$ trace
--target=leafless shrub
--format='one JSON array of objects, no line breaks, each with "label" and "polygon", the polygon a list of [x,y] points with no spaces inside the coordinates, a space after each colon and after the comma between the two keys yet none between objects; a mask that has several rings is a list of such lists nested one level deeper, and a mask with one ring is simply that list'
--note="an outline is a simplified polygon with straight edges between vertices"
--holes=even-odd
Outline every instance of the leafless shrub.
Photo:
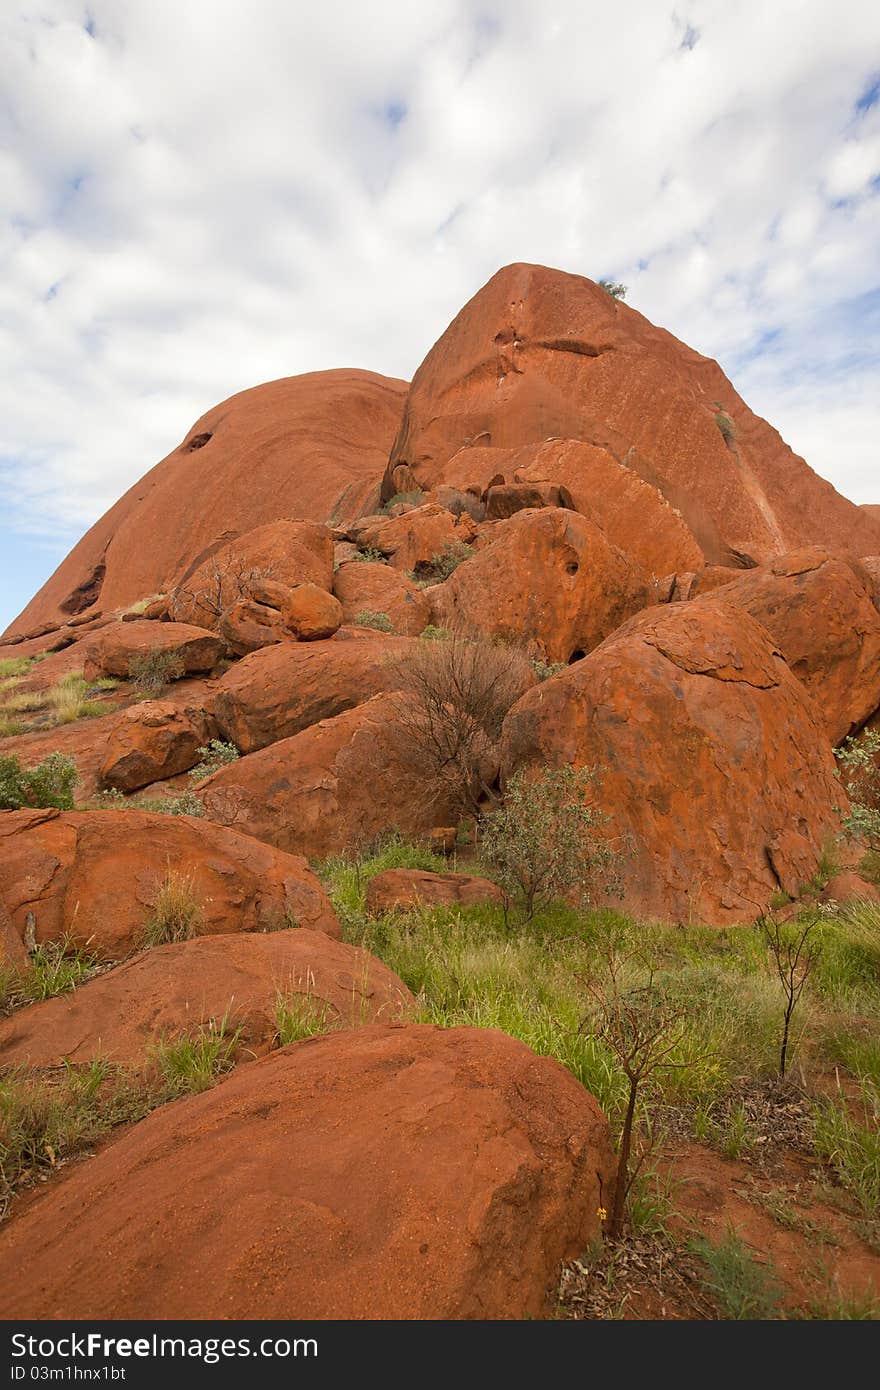
[{"label": "leafless shrub", "polygon": [[505,715],[516,700],[536,681],[527,656],[516,648],[454,633],[445,641],[420,643],[391,664],[399,696],[395,705],[397,755],[424,789],[425,803],[443,802],[460,815],[479,815],[487,802],[494,805],[499,797],[493,786],[496,748]]},{"label": "leafless shrub", "polygon": [[235,603],[251,598],[254,587],[262,581],[276,577],[276,568],[273,564],[251,565],[233,551],[218,553],[210,557],[185,581],[176,587],[169,600],[170,617],[176,621],[200,619],[211,626]]}]

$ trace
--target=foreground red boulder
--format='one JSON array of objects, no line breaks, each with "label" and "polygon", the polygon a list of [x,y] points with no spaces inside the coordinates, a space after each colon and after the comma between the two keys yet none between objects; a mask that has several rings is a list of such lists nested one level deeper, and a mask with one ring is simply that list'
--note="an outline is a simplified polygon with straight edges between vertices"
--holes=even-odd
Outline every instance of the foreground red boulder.
[{"label": "foreground red boulder", "polygon": [[139,620],[115,623],[101,629],[94,639],[90,639],[84,660],[83,673],[87,681],[104,675],[126,679],[155,669],[160,679],[170,681],[188,675],[210,671],[224,654],[224,643],[213,633],[204,628],[176,622],[165,623]]},{"label": "foreground red boulder", "polygon": [[786,555],[723,586],[723,601],[745,610],[768,630],[795,675],[801,680],[818,705],[827,737],[836,745],[859,728],[880,705],[880,613],[875,604],[871,577],[860,564],[817,548]]},{"label": "foreground red boulder", "polygon": [[426,790],[417,768],[401,756],[398,731],[399,695],[381,693],[355,708],[315,724],[294,736],[277,741],[219,770],[197,789],[209,817],[234,813],[237,828],[279,848],[311,858],[321,858],[346,848],[354,850],[371,842],[379,834],[396,829],[408,835],[451,823],[451,808],[441,799],[426,802]]},{"label": "foreground red boulder", "polygon": [[0,1232],[0,1316],[5,1318],[520,1319],[545,1313],[563,1260],[581,1253],[600,1232],[599,1208],[609,1205],[613,1163],[607,1124],[593,1099],[567,1070],[498,1031],[407,1025],[373,1025],[296,1044],[239,1070],[215,1090],[164,1107],[73,1171]]},{"label": "foreground red boulder", "polygon": [[506,776],[519,768],[571,764],[601,771],[598,799],[622,845],[626,908],[640,917],[720,925],[757,918],[780,888],[794,896],[816,871],[824,843],[839,832],[844,799],[818,709],[779,654],[769,634],[741,610],[723,603],[724,589],[718,597],[651,610],[630,621],[579,664],[530,691],[513,707],[505,723],[503,757]]},{"label": "foreground red boulder", "polygon": [[9,635],[25,633],[40,625],[59,626],[67,617],[102,609],[107,613],[172,589],[186,571],[220,541],[286,516],[347,521],[361,513],[379,478],[400,419],[406,383],[361,370],[338,370],[310,373],[261,385],[241,392],[210,410],[192,427],[179,447],[136,484],[87,533],[14,623]]},{"label": "foreground red boulder", "polygon": [[567,509],[525,510],[484,530],[482,548],[430,594],[435,624],[527,644],[547,661],[562,664],[581,658],[626,619],[654,600],[648,575],[606,539],[603,531],[587,518]]},{"label": "foreground red boulder", "polygon": [[369,882],[366,893],[366,906],[371,913],[379,913],[421,905],[432,906],[472,906],[484,903],[501,904],[504,895],[495,884],[485,878],[455,873],[443,873],[406,869],[390,869],[376,874]]},{"label": "foreground red boulder", "polygon": [[161,887],[171,871],[190,883],[192,899],[201,911],[200,931],[206,934],[266,930],[297,924],[340,936],[339,924],[324,890],[303,859],[280,853],[231,829],[198,819],[128,810],[78,812],[35,810],[3,813],[0,817],[0,894],[22,940],[31,921],[37,942],[70,938],[107,958],[117,958],[137,947]]},{"label": "foreground red boulder", "polygon": [[[458,314],[416,371],[383,483],[382,500],[392,496],[394,471],[405,464],[422,489],[456,481],[445,472],[450,459],[481,446],[513,448],[553,439],[582,441],[602,447],[661,494],[679,512],[708,562],[759,561],[806,544],[819,543],[857,555],[880,551],[880,528],[874,516],[846,501],[790,451],[773,428],[750,411],[718,367],[585,278],[534,265],[514,264],[501,269]],[[573,493],[577,481],[559,477]]]},{"label": "foreground red boulder", "polygon": [[76,991],[34,1004],[0,1021],[0,1066],[55,1067],[66,1061],[79,1065],[100,1057],[116,1065],[140,1068],[149,1062],[155,1046],[225,1020],[229,1034],[239,1030],[239,1056],[269,1049],[277,1039],[279,997],[314,1021],[319,1031],[396,1019],[413,1005],[412,996],[400,980],[368,952],[307,929],[199,938],[155,947],[81,985]]},{"label": "foreground red boulder", "polygon": [[368,633],[363,638],[305,643],[284,643],[262,649],[232,666],[217,683],[213,709],[222,736],[236,745],[242,753],[250,753],[298,733],[320,721],[338,715],[381,692],[395,688],[393,661],[400,658],[410,645],[406,639],[386,638]]}]

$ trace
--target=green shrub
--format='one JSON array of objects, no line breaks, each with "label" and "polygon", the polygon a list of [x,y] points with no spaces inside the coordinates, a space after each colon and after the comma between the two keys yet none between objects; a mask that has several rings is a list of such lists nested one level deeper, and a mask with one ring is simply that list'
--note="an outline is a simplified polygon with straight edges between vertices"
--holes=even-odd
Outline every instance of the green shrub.
[{"label": "green shrub", "polygon": [[125,806],[154,813],[174,816],[183,815],[198,817],[204,817],[205,813],[203,804],[197,795],[191,791],[156,798],[145,798],[135,801],[122,798]]},{"label": "green shrub", "polygon": [[847,838],[864,841],[872,852],[880,851],[880,730],[865,729],[857,736],[847,738],[835,752],[850,800],[850,806],[844,817],[843,828]]},{"label": "green shrub", "polygon": [[418,565],[411,577],[423,587],[445,581],[463,563],[472,557],[473,551],[465,544],[459,541],[445,544],[442,551],[435,554],[429,562]]},{"label": "green shrub", "polygon": [[612,886],[617,857],[607,841],[608,817],[588,801],[597,773],[568,766],[559,769],[547,768],[536,776],[520,770],[510,781],[502,805],[486,819],[482,830],[481,856],[509,901],[519,903],[526,921],[555,898],[573,897],[586,906],[596,886]]},{"label": "green shrub", "polygon": [[614,299],[622,300],[625,299],[628,289],[626,285],[606,279],[602,279],[596,282],[598,286]]},{"label": "green shrub", "polygon": [[728,448],[730,448],[736,443],[737,433],[735,423],[730,415],[725,410],[720,410],[716,413],[715,420],[716,424]]},{"label": "green shrub", "polygon": [[[213,739],[205,746],[201,746],[197,749],[200,759],[199,763],[194,766],[189,774],[191,781],[196,782],[212,775],[223,767],[235,762],[239,759],[240,753],[235,744],[218,739]],[[201,803],[199,802],[200,810],[197,814],[201,814]]]},{"label": "green shrub", "polygon": [[368,547],[358,547],[356,551],[350,558],[353,561],[369,563],[387,563],[387,556],[380,550]]},{"label": "green shrub", "polygon": [[563,663],[547,663],[540,659],[532,660],[532,664],[536,677],[540,683],[558,674],[567,668]]},{"label": "green shrub", "polygon": [[317,1001],[311,996],[293,992],[286,993],[279,991],[276,997],[275,1014],[275,1046],[281,1047],[327,1031],[330,1025],[329,1009],[325,1001]]},{"label": "green shrub", "polygon": [[364,610],[356,615],[354,619],[355,624],[384,632],[393,632],[393,624],[391,619],[386,613],[369,610]]},{"label": "green shrub", "polygon": [[429,624],[423,630],[420,635],[423,640],[430,641],[445,641],[451,639],[452,635],[451,631],[445,627]]},{"label": "green shrub", "polygon": [[98,958],[86,948],[79,946],[69,937],[60,941],[39,943],[32,952],[27,966],[15,973],[7,1001],[14,1005],[38,1002],[74,990],[94,973],[98,965]]},{"label": "green shrub", "polygon": [[200,1092],[208,1088],[220,1077],[232,1069],[241,1034],[241,1028],[230,1031],[228,1013],[218,1022],[212,1019],[209,1023],[182,1037],[163,1041],[155,1048],[153,1056],[167,1086],[172,1094],[187,1094]]},{"label": "green shrub", "polygon": [[758,1263],[749,1249],[731,1228],[721,1243],[715,1246],[704,1236],[691,1241],[691,1248],[703,1265],[702,1284],[715,1300],[722,1318],[734,1320],[769,1320],[778,1317],[783,1295],[783,1291],[775,1271]]},{"label": "green shrub", "polygon": [[168,683],[185,675],[185,663],[182,656],[177,652],[157,650],[149,650],[132,658],[129,664],[129,678],[140,691],[151,698],[161,695]]},{"label": "green shrub", "polygon": [[49,755],[42,763],[30,768],[22,768],[19,759],[13,755],[0,756],[0,810],[15,810],[27,807],[73,810],[73,789],[77,780],[77,772],[74,760],[58,752]]}]

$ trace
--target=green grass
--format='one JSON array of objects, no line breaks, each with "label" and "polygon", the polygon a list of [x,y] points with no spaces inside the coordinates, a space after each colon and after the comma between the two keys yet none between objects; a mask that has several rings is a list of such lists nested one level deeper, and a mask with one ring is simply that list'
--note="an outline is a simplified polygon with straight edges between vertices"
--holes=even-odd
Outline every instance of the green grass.
[{"label": "green grass", "polygon": [[0,738],[8,738],[17,736],[26,732],[27,728],[24,722],[18,719],[8,717],[0,711]]},{"label": "green grass", "polygon": [[875,1219],[880,1208],[880,1092],[866,1079],[861,1085],[860,1101],[849,1103],[844,1100],[825,1100],[818,1103],[815,1112],[815,1149],[819,1158],[827,1164],[840,1184],[850,1195],[870,1220]]},{"label": "green grass", "polygon": [[68,937],[60,941],[40,943],[32,954],[28,965],[23,967],[0,967],[0,1010],[7,1010],[27,1004],[41,1001],[73,990],[93,974],[98,964],[97,958],[86,948],[78,945]]},{"label": "green grass", "polygon": [[67,1064],[58,1078],[49,1080],[17,1070],[6,1072],[0,1079],[0,1199],[6,1207],[16,1182],[34,1171],[55,1168],[60,1161],[88,1148],[118,1124],[141,1118],[157,1103],[140,1081],[124,1075],[99,1058],[82,1069]]},{"label": "green grass", "polygon": [[702,1264],[701,1283],[716,1304],[721,1318],[729,1320],[768,1320],[780,1317],[783,1292],[774,1270],[758,1263],[751,1252],[730,1228],[723,1240],[718,1246],[703,1237],[692,1240],[690,1248]]},{"label": "green grass", "polygon": [[187,940],[199,934],[204,924],[204,915],[192,875],[169,869],[164,879],[158,888],[152,910],[145,924],[140,943],[144,947],[152,947],[167,943]]},{"label": "green grass", "polygon": [[868,1293],[856,1294],[837,1293],[825,1301],[811,1301],[803,1311],[796,1316],[811,1320],[880,1320],[880,1304],[875,1297]]},{"label": "green grass", "polygon": [[163,1079],[171,1094],[180,1095],[203,1091],[234,1067],[241,1034],[241,1029],[230,1030],[228,1013],[218,1022],[213,1020],[189,1034],[159,1043],[152,1054]]},{"label": "green grass", "polygon": [[88,684],[80,672],[68,672],[47,692],[46,701],[53,723],[60,725],[71,723],[81,718],[94,717],[106,712],[106,707],[98,702],[86,699]]},{"label": "green grass", "polygon": [[310,996],[290,991],[286,992],[279,990],[276,996],[275,1011],[275,1047],[281,1047],[327,1031],[331,1026],[330,1012],[325,1002],[316,1000]]},{"label": "green grass", "polygon": [[25,657],[9,658],[0,659],[0,681],[9,678],[20,678],[27,674],[32,664],[31,658]]}]

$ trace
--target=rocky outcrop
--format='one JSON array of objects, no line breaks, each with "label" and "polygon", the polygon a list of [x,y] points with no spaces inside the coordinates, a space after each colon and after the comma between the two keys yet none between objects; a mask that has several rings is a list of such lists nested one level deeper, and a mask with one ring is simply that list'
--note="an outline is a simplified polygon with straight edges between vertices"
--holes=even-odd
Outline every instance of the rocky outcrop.
[{"label": "rocky outcrop", "polygon": [[31,918],[36,942],[69,938],[111,960],[137,948],[160,889],[171,871],[188,884],[191,897],[200,912],[200,933],[211,934],[274,930],[296,924],[339,936],[339,925],[324,890],[303,859],[278,852],[230,828],[194,818],[125,810],[70,812],[35,810],[0,814],[0,895],[22,940]]},{"label": "rocky outcrop", "polygon": [[130,792],[191,769],[199,761],[199,749],[217,734],[215,722],[198,705],[180,705],[168,700],[155,700],[134,705],[116,717],[108,736],[100,773],[101,782],[108,787]]},{"label": "rocky outcrop", "polygon": [[159,623],[146,620],[115,623],[102,629],[96,638],[90,641],[83,666],[84,677],[89,680],[102,676],[113,676],[127,679],[145,667],[153,666],[166,681],[175,680],[185,675],[208,672],[217,664],[224,652],[224,644],[212,631],[177,622]]},{"label": "rocky outcrop", "polygon": [[600,1233],[599,1208],[608,1204],[613,1165],[608,1127],[592,1097],[558,1064],[495,1030],[437,1028],[412,1024],[363,1027],[294,1045],[239,1070],[221,1086],[154,1113],[69,1175],[0,1233],[0,1315],[9,1318],[520,1319],[545,1313],[563,1259],[577,1255]]},{"label": "rocky outcrop", "polygon": [[287,643],[259,650],[231,667],[218,682],[214,699],[215,718],[223,737],[236,745],[242,753],[252,753],[282,739],[288,739],[319,722],[334,717],[395,686],[394,663],[410,648],[408,639],[386,638],[368,631],[363,638],[314,642],[305,644]]},{"label": "rocky outcrop", "polygon": [[409,636],[418,636],[431,621],[430,603],[423,590],[399,570],[385,564],[349,561],[341,564],[334,578],[334,593],[342,605],[344,623],[355,623],[365,615],[387,617],[394,633]]},{"label": "rocky outcrop", "polygon": [[576,765],[601,771],[600,802],[621,845],[626,907],[641,917],[717,924],[754,920],[780,888],[795,896],[815,872],[824,843],[839,831],[843,797],[819,710],[782,658],[768,633],[744,612],[725,603],[723,593],[696,603],[659,608],[637,616],[577,665],[528,692],[511,711],[505,724],[503,758],[506,775],[521,767]]},{"label": "rocky outcrop", "polygon": [[348,711],[315,724],[291,738],[282,739],[219,770],[198,789],[209,817],[233,809],[237,828],[281,849],[318,859],[346,848],[356,849],[373,841],[379,834],[396,829],[408,835],[451,822],[451,809],[442,799],[426,800],[426,785],[411,761],[401,755],[398,727],[399,695],[380,694]]},{"label": "rocky outcrop", "polygon": [[38,1068],[87,1063],[98,1057],[119,1066],[141,1068],[150,1063],[155,1047],[225,1020],[228,1035],[238,1031],[238,1053],[243,1059],[270,1048],[277,1040],[279,998],[313,1022],[318,1031],[396,1020],[413,1006],[412,995],[395,975],[366,951],[329,938],[324,932],[302,929],[205,937],[157,946],[86,982],[73,992],[34,1004],[0,1021],[0,1065]]},{"label": "rocky outcrop", "polygon": [[28,632],[41,624],[58,627],[70,616],[100,608],[108,613],[172,588],[190,568],[224,541],[285,516],[345,522],[361,513],[380,476],[399,422],[407,384],[369,372],[341,370],[305,374],[248,389],[213,408],[193,426],[180,446],[128,491],[77,545],[10,628],[8,635]]},{"label": "rocky outcrop", "polygon": [[819,548],[789,554],[724,586],[722,601],[745,610],[768,630],[791,669],[817,702],[827,736],[835,745],[860,727],[880,705],[880,612],[875,604],[871,577],[859,563],[836,557]]},{"label": "rocky outcrop", "polygon": [[481,531],[482,547],[440,586],[430,591],[435,624],[530,645],[545,661],[563,663],[580,659],[626,619],[653,601],[653,592],[648,575],[608,541],[602,529],[587,518],[567,509],[526,510]]},{"label": "rocky outcrop", "polygon": [[[599,447],[657,491],[677,510],[709,563],[751,563],[815,542],[845,553],[868,554],[880,551],[880,531],[875,517],[845,500],[795,456],[771,427],[748,409],[714,361],[704,358],[587,279],[538,266],[517,264],[502,268],[460,312],[424,360],[412,382],[400,430],[391,452],[381,495],[392,495],[394,471],[405,464],[422,489],[456,481],[447,470],[450,459],[478,447],[515,448],[551,440],[577,440]],[[577,497],[577,478],[556,477]],[[692,569],[697,565],[678,563],[668,569]]]}]

